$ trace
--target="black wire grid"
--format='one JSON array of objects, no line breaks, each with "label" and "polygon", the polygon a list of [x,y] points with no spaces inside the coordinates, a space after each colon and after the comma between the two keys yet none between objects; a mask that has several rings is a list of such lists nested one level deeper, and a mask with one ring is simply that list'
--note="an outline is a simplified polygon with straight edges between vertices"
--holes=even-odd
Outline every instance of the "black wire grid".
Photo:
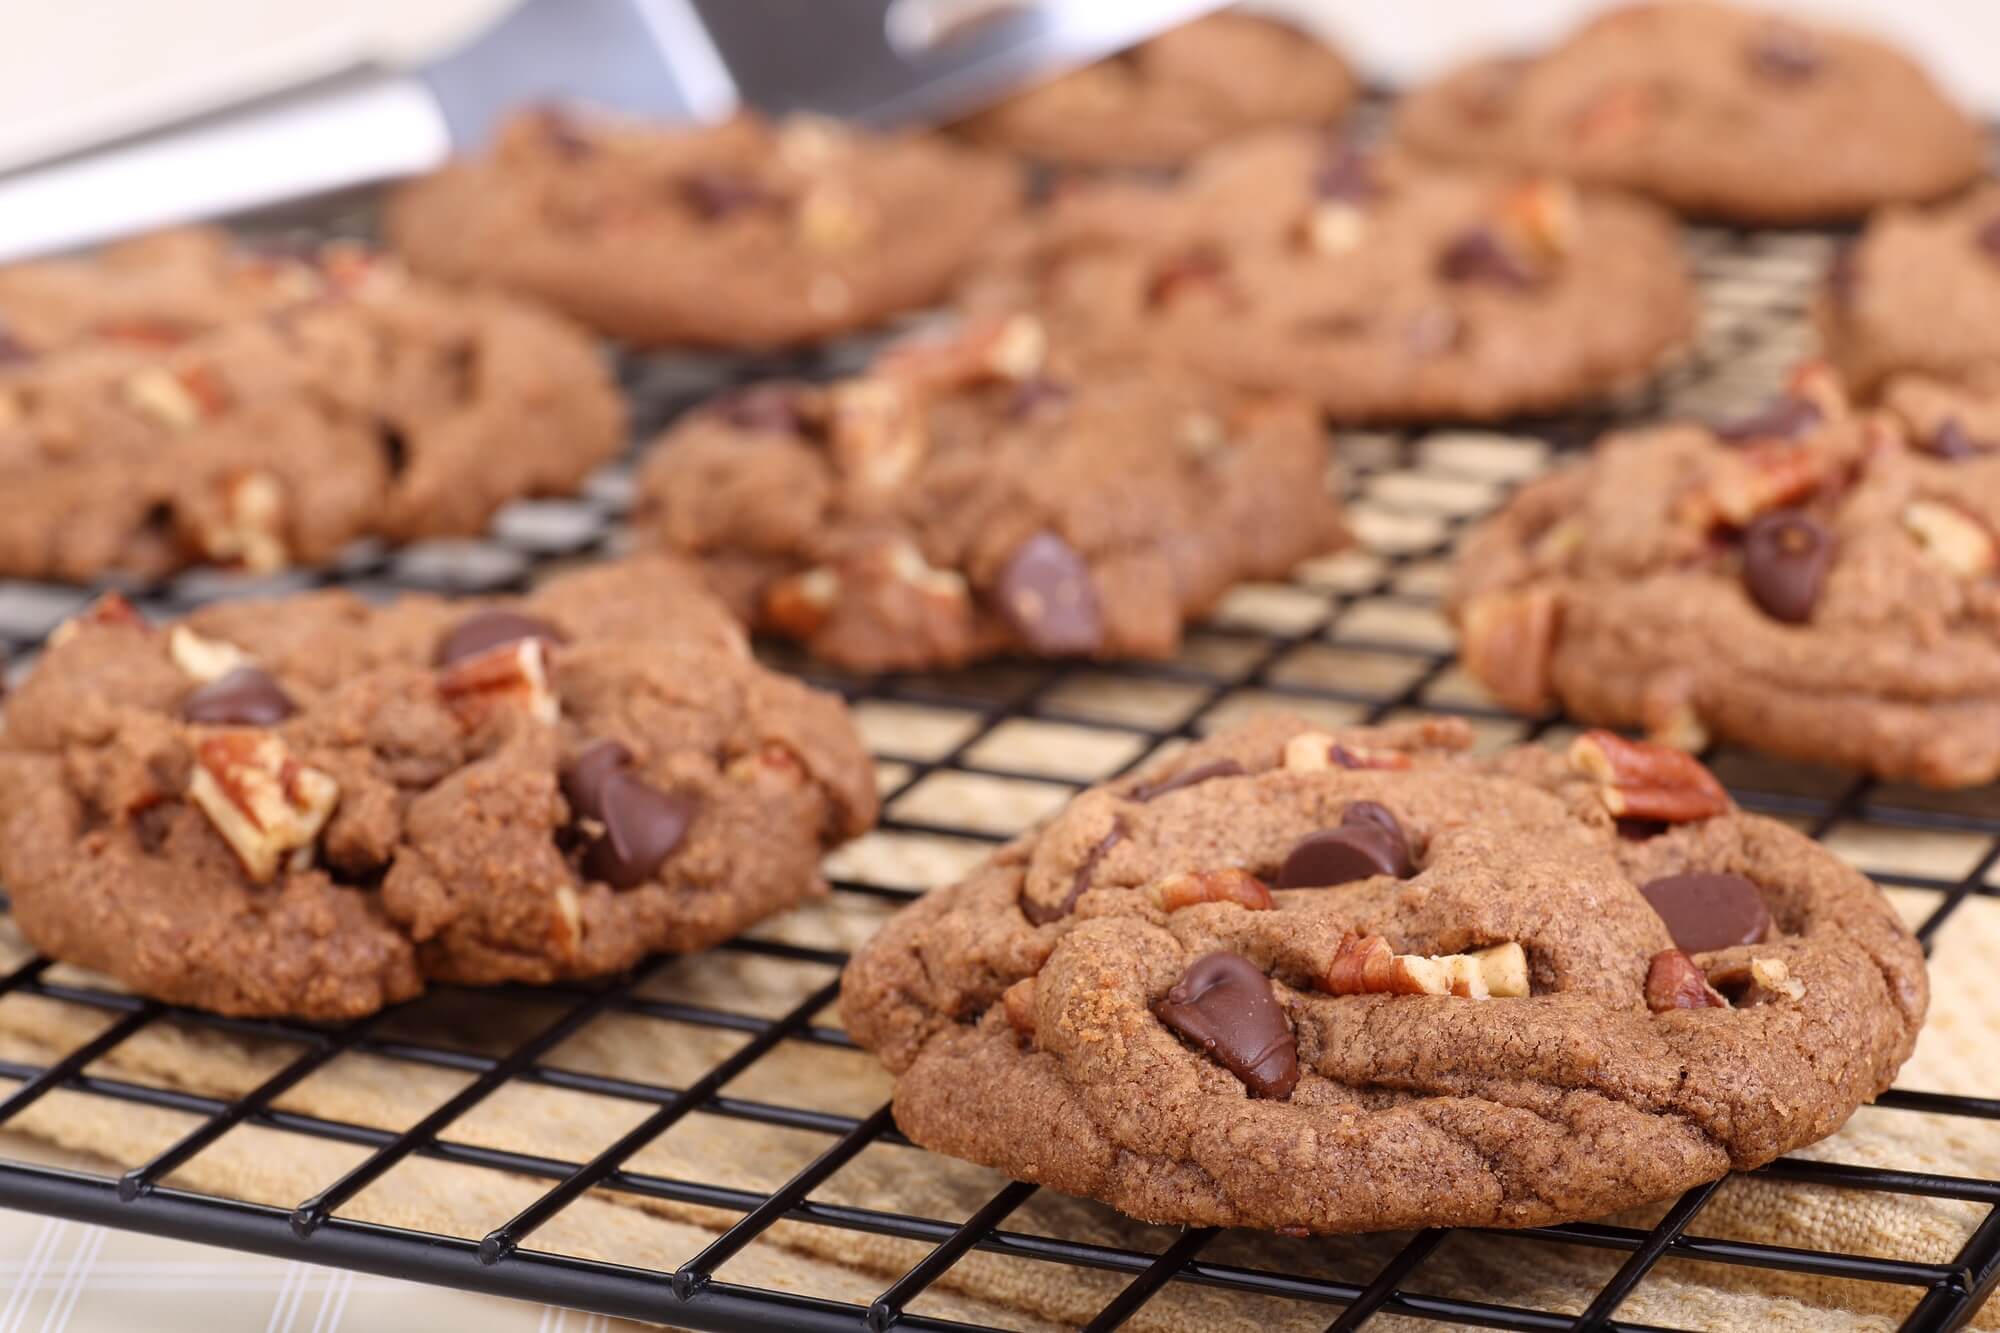
[{"label": "black wire grid", "polygon": [[[54,1089],[193,1114],[200,1125],[170,1148],[118,1178],[0,1161],[0,1206],[314,1263],[704,1330],[966,1329],[974,1326],[910,1312],[910,1305],[970,1250],[1123,1275],[1130,1280],[1087,1327],[1115,1329],[1171,1283],[1190,1283],[1317,1307],[1333,1331],[1360,1328],[1379,1312],[1503,1330],[1643,1329],[1614,1315],[1658,1262],[1672,1258],[1895,1284],[1922,1292],[1901,1327],[1944,1331],[1964,1324],[2000,1278],[2000,1180],[1782,1158],[1765,1175],[1808,1185],[1970,1201],[1987,1212],[1949,1263],[1864,1256],[1701,1237],[1696,1225],[1717,1184],[1691,1189],[1649,1230],[1591,1223],[1528,1229],[1526,1237],[1628,1256],[1579,1315],[1425,1293],[1423,1265],[1449,1233],[1417,1232],[1364,1284],[1202,1258],[1215,1232],[1189,1228],[1158,1253],[1010,1230],[1006,1223],[1036,1187],[1010,1183],[962,1221],[814,1202],[815,1189],[870,1145],[903,1141],[886,1105],[863,1117],[722,1096],[718,1090],[784,1043],[852,1046],[842,1031],[813,1022],[837,992],[829,981],[777,1019],[732,1009],[726,993],[700,1005],[640,998],[637,976],[571,992],[497,991],[491,1004],[557,1000],[566,1007],[536,1035],[496,1059],[382,1036],[373,1019],[334,1029],[212,1017],[48,976],[49,960],[35,957],[0,979],[0,993],[38,995],[101,1011],[113,1020],[101,1033],[48,1066],[0,1063],[0,1078],[19,1083],[0,1103],[0,1127]],[[1277,632],[1224,619],[1197,632],[1211,651],[1164,664],[1016,666],[1007,691],[945,675],[821,680],[857,703],[945,707],[977,723],[943,754],[881,754],[899,777],[884,799],[889,833],[999,841],[992,831],[896,816],[899,799],[938,773],[1050,782],[1050,775],[981,763],[980,743],[1017,718],[1124,734],[1138,755],[1202,732],[1244,690],[1279,704],[1346,707],[1372,720],[1419,709],[1456,712],[1495,726],[1505,715],[1435,691],[1454,665],[1443,644],[1377,637],[1347,621],[1355,605],[1429,607],[1423,581],[1475,513],[1455,512],[1383,557],[1362,580],[1328,589],[1319,610]],[[1801,345],[1806,286],[1835,244],[1831,236],[1693,231],[1688,241],[1709,300],[1693,352],[1653,385],[1596,414],[1510,426],[1557,449],[1580,448],[1609,421],[1671,410],[1739,409],[1766,394]],[[332,582],[368,590],[513,590],[551,563],[615,550],[614,524],[630,498],[630,461],[599,476],[580,499],[513,506],[487,539],[393,552],[361,547],[337,569],[255,582],[199,572],[135,593],[142,607],[164,616],[213,598]],[[1937,899],[1918,933],[1933,942],[2000,859],[2000,801],[1931,801],[1863,779],[1841,780],[1828,795],[1736,784],[1743,806],[1794,819],[1818,837],[1843,820],[1984,837],[1986,850],[1963,879],[1879,876]],[[715,1271],[781,1219],[917,1241],[932,1248],[866,1307],[720,1281]],[[480,1241],[400,1230],[338,1215],[358,1192],[412,1154],[547,1181],[541,1199]],[[741,1219],[675,1272],[645,1270],[534,1250],[537,1228],[596,1188],[725,1210]],[[289,1211],[168,1187],[159,1182],[237,1126],[263,1126],[373,1150],[339,1181]],[[644,1121],[588,1161],[563,1161],[454,1142],[453,1122],[514,1080],[654,1106]],[[245,1096],[227,1101],[84,1072],[134,1034],[161,1020],[304,1045],[296,1059]],[[626,1169],[627,1160],[694,1111],[824,1135],[824,1153],[769,1194]],[[744,1034],[748,1042],[685,1087],[656,1086],[558,1068],[544,1057],[600,1015],[613,1011]],[[277,1098],[347,1051],[465,1073],[472,1081],[402,1133],[275,1109]],[[774,370],[827,374],[825,356],[783,366],[632,359],[625,368],[645,433],[712,388]],[[89,594],[77,589],[0,584],[0,637],[22,658]],[[1384,692],[1298,681],[1284,664],[1316,645],[1400,660],[1401,684]],[[1085,677],[1097,687],[1177,688],[1191,700],[1176,721],[1155,725],[1078,711],[1065,701]],[[1343,449],[1349,498],[1377,503],[1377,482],[1423,457],[1422,431],[1354,437]],[[1879,1107],[2000,1121],[2000,1100],[1894,1089]],[[841,952],[753,938],[723,947],[822,970],[842,963]],[[899,901],[912,890],[848,880],[836,892]],[[1559,722],[1545,717],[1521,729],[1536,737]]]}]

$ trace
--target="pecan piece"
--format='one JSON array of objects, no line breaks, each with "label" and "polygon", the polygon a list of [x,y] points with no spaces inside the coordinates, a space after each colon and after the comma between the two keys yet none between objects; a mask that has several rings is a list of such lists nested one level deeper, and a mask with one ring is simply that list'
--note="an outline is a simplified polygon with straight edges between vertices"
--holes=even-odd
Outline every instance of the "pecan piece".
[{"label": "pecan piece", "polygon": [[252,572],[268,573],[285,568],[290,559],[283,535],[285,496],[279,481],[268,472],[256,471],[241,474],[222,485],[220,512],[205,523],[198,535],[204,552],[217,563],[236,564]]},{"label": "pecan piece", "polygon": [[801,639],[809,638],[823,628],[830,618],[841,591],[841,578],[834,570],[820,567],[785,577],[770,585],[763,594],[763,617],[770,627],[782,634]]},{"label": "pecan piece", "polygon": [[99,597],[81,612],[63,621],[49,636],[49,647],[59,647],[73,640],[85,625],[121,625],[150,630],[150,622],[118,592],[108,592]]},{"label": "pecan piece", "polygon": [[330,775],[297,762],[280,739],[270,732],[226,731],[208,736],[197,743],[188,793],[238,857],[247,875],[256,883],[269,883],[283,863],[296,871],[310,865],[312,846],[339,802],[339,787]]},{"label": "pecan piece", "polygon": [[1723,456],[1699,485],[1681,498],[1676,513],[1683,523],[1703,531],[1722,525],[1744,527],[1760,515],[1786,507],[1815,493],[1826,479],[1824,456],[1806,447],[1776,442],[1749,446]]},{"label": "pecan piece", "polygon": [[1596,780],[1603,805],[1613,817],[1681,823],[1703,820],[1728,811],[1731,799],[1713,775],[1695,757],[1666,745],[1626,739],[1608,731],[1594,730],[1577,737],[1566,754],[1571,770]]},{"label": "pecan piece", "polygon": [[1035,379],[1045,364],[1048,348],[1047,331],[1036,316],[1020,314],[969,321],[947,336],[908,339],[887,349],[874,365],[873,375],[910,388],[924,390],[997,381],[1020,384]]},{"label": "pecan piece", "polygon": [[1518,712],[1540,713],[1551,703],[1551,664],[1560,621],[1560,602],[1553,588],[1526,587],[1486,593],[1468,603],[1461,614],[1461,650],[1465,669],[1505,706]]},{"label": "pecan piece", "polygon": [[1030,976],[1011,984],[1003,993],[1001,999],[1004,1017],[1011,1027],[1023,1038],[1031,1041],[1035,1038],[1037,1029],[1036,1008],[1036,977]]},{"label": "pecan piece", "polygon": [[1907,503],[1900,514],[1901,522],[1929,559],[1960,577],[1975,578],[1993,573],[2000,560],[1993,536],[1984,525],[1954,505],[1933,500],[1917,499]]},{"label": "pecan piece", "polygon": [[1349,934],[1344,937],[1319,985],[1321,990],[1336,996],[1361,994],[1450,995],[1475,999],[1524,997],[1530,993],[1525,951],[1514,941],[1470,953],[1440,956],[1396,955],[1384,937]]},{"label": "pecan piece", "polygon": [[440,696],[465,728],[474,729],[501,707],[517,707],[536,721],[552,724],[559,719],[559,704],[550,683],[549,641],[541,638],[523,638],[457,660],[442,668],[437,675]]},{"label": "pecan piece", "polygon": [[1233,903],[1253,911],[1274,910],[1275,903],[1270,890],[1261,880],[1241,869],[1227,869],[1182,872],[1153,883],[1149,892],[1159,907],[1169,913],[1205,903]]},{"label": "pecan piece", "polygon": [[1728,1000],[1710,984],[1706,976],[1688,954],[1678,949],[1667,949],[1657,953],[1651,958],[1644,987],[1645,998],[1649,1008],[1656,1013],[1677,1009],[1696,1009],[1709,1007],[1730,1008]]},{"label": "pecan piece", "polygon": [[928,450],[928,431],[916,393],[902,383],[881,376],[847,381],[827,391],[829,444],[839,473],[864,494],[891,491],[912,475]]},{"label": "pecan piece", "polygon": [[242,650],[227,642],[205,638],[184,625],[177,625],[170,631],[168,645],[169,657],[186,675],[199,682],[212,682],[250,664],[250,659]]}]

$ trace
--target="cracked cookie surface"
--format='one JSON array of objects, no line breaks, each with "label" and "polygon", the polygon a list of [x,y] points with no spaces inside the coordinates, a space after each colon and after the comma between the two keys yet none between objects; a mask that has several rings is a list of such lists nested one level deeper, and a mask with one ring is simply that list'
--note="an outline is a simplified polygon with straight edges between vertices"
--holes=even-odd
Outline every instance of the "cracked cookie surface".
[{"label": "cracked cookie surface", "polygon": [[341,591],[214,606],[172,626],[153,626],[112,598],[67,625],[8,703],[0,753],[0,868],[19,927],[46,954],[105,972],[146,995],[232,1014],[349,1018],[416,995],[427,981],[480,985],[587,977],[628,967],[652,951],[704,948],[825,888],[816,866],[824,850],[866,828],[876,811],[870,766],[839,701],[757,666],[734,622],[682,565],[650,558],[558,577],[520,600],[454,601],[412,596],[376,609]]},{"label": "cracked cookie surface", "polygon": [[960,294],[970,310],[1036,310],[1058,341],[1109,362],[1137,353],[1175,357],[1197,372],[1249,389],[1301,394],[1341,420],[1487,419],[1575,404],[1642,377],[1692,328],[1694,296],[1671,219],[1651,204],[1517,174],[1433,167],[1396,150],[1364,151],[1335,136],[1273,130],[1204,153],[1176,183],[1106,181],[1074,185],[1006,235]]},{"label": "cracked cookie surface", "polygon": [[639,344],[752,349],[784,346],[849,332],[931,303],[944,293],[988,230],[1014,213],[1022,186],[1016,166],[936,136],[878,137],[827,121],[802,118],[771,124],[749,115],[703,129],[647,127],[543,111],[517,116],[487,155],[458,161],[396,195],[385,222],[394,245],[419,272],[533,295],[604,333]]},{"label": "cracked cookie surface", "polygon": [[656,443],[642,468],[635,522],[644,538],[699,561],[725,599],[756,628],[797,639],[819,658],[858,670],[917,669],[1012,653],[1048,657],[1167,657],[1179,646],[1183,624],[1207,610],[1238,580],[1281,577],[1300,561],[1345,539],[1329,484],[1328,442],[1309,408],[1298,399],[1254,398],[1144,366],[1077,374],[1031,317],[1015,315],[892,346],[860,377],[824,387],[772,384],[727,395],[681,419]]},{"label": "cracked cookie surface", "polygon": [[1547,53],[1531,58],[1479,60],[1410,95],[1398,108],[1397,133],[1403,143],[1445,161],[1506,163],[1646,193],[1687,214],[1768,225],[1827,221],[1856,216],[1879,204],[1937,198],[1977,177],[1986,158],[1983,133],[1907,55],[1867,36],[1703,0],[1629,5],[1594,19]]},{"label": "cracked cookie surface", "polygon": [[246,250],[215,230],[190,230],[145,237],[82,260],[56,260],[0,270],[0,473],[10,497],[0,516],[0,575],[87,581],[110,573],[153,578],[199,562],[262,570],[325,562],[358,537],[399,541],[477,533],[507,500],[570,492],[624,443],[624,410],[594,342],[562,319],[499,295],[449,292],[368,251],[341,242],[295,253]]},{"label": "cracked cookie surface", "polygon": [[1339,55],[1315,37],[1284,22],[1255,14],[1225,12],[1204,16],[1114,56],[1059,77],[969,118],[956,127],[971,140],[1050,164],[1081,167],[1172,167],[1225,139],[1272,126],[1324,127],[1341,118],[1359,94],[1356,80]]},{"label": "cracked cookie surface", "polygon": [[2000,529],[2000,454],[1944,450],[1890,413],[1854,411],[1826,367],[1806,367],[1772,408],[1737,423],[1664,425],[1619,432],[1602,440],[1592,455],[1528,485],[1465,539],[1450,600],[1468,670],[1510,708],[1536,713],[1554,702],[1587,723],[1641,726],[1660,739],[1697,749],[1714,737],[1794,758],[1838,764],[1935,786],[1973,786],[2000,776],[2000,593],[1994,532]]},{"label": "cracked cookie surface", "polygon": [[[1159,1222],[1333,1232],[1445,1225],[1523,1226],[1594,1217],[1760,1163],[1827,1134],[1887,1085],[1912,1046],[1928,997],[1920,949],[1871,883],[1808,839],[1769,819],[1741,813],[1690,757],[1592,732],[1568,758],[1536,747],[1470,759],[1462,722],[1421,722],[1327,734],[1298,719],[1264,717],[1207,740],[1141,774],[1092,789],[969,875],[906,909],[857,954],[844,979],[841,1011],[849,1032],[897,1073],[896,1121],[917,1142]],[[1739,904],[1737,941],[1694,938],[1690,873]],[[1391,826],[1411,860],[1377,867],[1299,851],[1344,830],[1349,847],[1379,846]],[[1670,822],[1622,834],[1612,811],[1645,810]]]}]

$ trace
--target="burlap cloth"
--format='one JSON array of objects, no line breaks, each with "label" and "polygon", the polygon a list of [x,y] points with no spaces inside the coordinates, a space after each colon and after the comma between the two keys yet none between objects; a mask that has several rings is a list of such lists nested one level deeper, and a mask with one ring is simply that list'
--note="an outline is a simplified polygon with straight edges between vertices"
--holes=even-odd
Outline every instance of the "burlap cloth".
[{"label": "burlap cloth", "polygon": [[[1330,595],[1362,591],[1323,638],[1293,651],[1268,678],[1393,698],[1423,661],[1378,650],[1389,639],[1420,648],[1440,641],[1437,560],[1406,564],[1384,589],[1378,557],[1349,556],[1308,569],[1294,585],[1243,589],[1221,617],[1260,629],[1308,629],[1326,615]],[[1730,1179],[1693,1225],[1692,1234],[1930,1262],[1949,1261],[1984,1215],[1985,1205],[1793,1184],[1753,1176]],[[1919,1289],[1672,1259],[1659,1265],[1618,1311],[1619,1318],[1698,1329],[1889,1329],[1917,1302]],[[1901,1088],[1999,1096],[2000,900],[1974,896],[1948,921],[1935,949],[1932,1014]],[[1378,548],[1426,548],[1456,515],[1490,504],[1500,483],[1543,466],[1543,450],[1524,441],[1451,436],[1378,463],[1357,485],[1356,524]],[[1585,1306],[1624,1254],[1480,1233],[1455,1233],[1401,1285],[1407,1290],[1573,1312]],[[1130,1279],[1060,1264],[971,1253],[913,1305],[913,1311],[1019,1329],[1057,1329],[1085,1322]],[[780,1223],[720,1270],[721,1279],[866,1304],[927,1251],[916,1243],[808,1224]],[[0,1155],[113,1171],[146,1160],[198,1122],[191,1116],[61,1091],[41,1100],[0,1134]],[[532,1238],[532,1248],[672,1271],[737,1218],[734,1214],[602,1191],[578,1201]],[[354,1199],[341,1215],[473,1239],[535,1199],[548,1181],[413,1157]],[[650,1112],[649,1104],[512,1083],[445,1131],[446,1140],[582,1162]],[[826,1149],[828,1137],[697,1112],[631,1159],[632,1170],[765,1192]],[[336,1178],[367,1150],[253,1126],[232,1132],[170,1179],[175,1186],[290,1208]],[[2000,1178],[2000,1131],[1993,1122],[1865,1107],[1842,1132],[1799,1156],[1968,1177]],[[222,1098],[246,1092],[295,1055],[295,1048],[158,1022],[118,1047],[90,1072]],[[549,1055],[547,1065],[683,1087],[747,1040],[742,1034],[624,1014],[599,1018]],[[1004,1184],[994,1173],[899,1146],[875,1144],[830,1179],[815,1199],[959,1222]],[[467,1075],[366,1055],[345,1055],[280,1099],[281,1109],[394,1130],[409,1126],[462,1086]],[[891,1083],[864,1053],[791,1040],[722,1089],[728,1096],[865,1117],[886,1101]],[[644,993],[775,1018],[831,979],[831,969],[763,956],[724,953],[669,962],[647,980]],[[1132,761],[1145,747],[1143,735],[1016,719],[978,737],[966,756],[973,764],[1088,781]],[[1054,808],[1066,787],[944,769],[927,777],[891,807],[903,819],[1013,832]],[[1202,689],[1081,674],[1045,697],[1045,704],[1112,724],[1209,727],[1269,701],[1244,689],[1186,721],[1206,700]],[[551,1020],[557,1002],[438,996],[392,1018],[389,1034],[496,1055]],[[1286,1330],[1324,1327],[1334,1308],[1172,1283],[1129,1326],[1146,1330]],[[1299,1240],[1225,1232],[1204,1250],[1203,1259],[1366,1283],[1407,1236]],[[1906,833],[1850,821],[1826,841],[1865,868],[1954,878],[1973,869],[1987,840],[1974,834]],[[942,883],[987,849],[960,838],[878,833],[836,857],[837,874],[894,884]],[[0,1059],[46,1065],[89,1038],[114,1016],[30,995],[0,998]],[[870,743],[880,754],[937,757],[980,731],[980,712],[874,703],[857,710]],[[1130,1222],[1099,1206],[1041,1191],[1005,1223],[1008,1229],[1154,1251],[1175,1233]],[[839,894],[756,933],[822,948],[851,948],[880,922],[885,905]],[[1216,636],[1192,642],[1186,661],[1230,678],[1255,656],[1255,645]],[[1727,775],[1824,795],[1829,778],[1736,762]],[[1450,704],[1470,688],[1449,671],[1426,686],[1425,701]],[[1937,894],[1903,889],[1891,894],[1913,923],[1937,905]],[[1354,719],[1363,706],[1327,699],[1305,709],[1332,722]],[[0,921],[0,969],[26,956],[24,944]],[[1498,744],[1518,729],[1487,721],[1481,737]],[[1944,798],[1990,809],[1991,792]],[[884,784],[896,785],[910,770],[884,761]],[[1415,1328],[1415,1321],[1380,1316],[1372,1327]],[[1643,1227],[1658,1207],[1612,1220]],[[1366,442],[1355,442],[1349,460],[1370,463]],[[1992,1302],[1975,1326],[2000,1327]]]}]

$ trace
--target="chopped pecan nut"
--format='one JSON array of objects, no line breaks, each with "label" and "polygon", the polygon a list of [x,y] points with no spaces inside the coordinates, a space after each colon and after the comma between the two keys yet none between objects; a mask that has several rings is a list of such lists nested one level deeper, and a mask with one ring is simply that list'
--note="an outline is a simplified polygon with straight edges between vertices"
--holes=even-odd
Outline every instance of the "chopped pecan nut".
[{"label": "chopped pecan nut", "polygon": [[1001,1002],[1004,1016],[1009,1025],[1024,1038],[1033,1040],[1038,1029],[1035,1007],[1037,983],[1035,977],[1029,976],[1012,984],[1003,992]]},{"label": "chopped pecan nut", "polygon": [[1394,954],[1385,937],[1349,935],[1343,939],[1319,986],[1332,995],[1376,994],[1449,995],[1475,999],[1524,997],[1530,993],[1525,953],[1516,941],[1465,954],[1434,956]]},{"label": "chopped pecan nut", "polygon": [[271,572],[285,568],[290,559],[284,536],[285,494],[278,480],[267,472],[256,471],[239,475],[222,486],[219,515],[205,525],[199,535],[204,552],[218,563],[235,564],[254,572]]},{"label": "chopped pecan nut", "polygon": [[283,863],[299,870],[310,864],[312,846],[339,802],[339,787],[330,775],[297,762],[280,739],[270,732],[232,730],[209,735],[198,742],[187,793],[234,851],[248,876],[257,883],[270,882]]},{"label": "chopped pecan nut", "polygon": [[539,638],[522,638],[455,661],[438,671],[439,694],[463,726],[474,729],[501,707],[519,708],[536,721],[553,724],[559,718],[559,704],[550,682],[549,641]]},{"label": "chopped pecan nut", "polygon": [[921,405],[911,389],[897,381],[882,377],[872,377],[842,382],[828,391],[828,437],[837,468],[843,477],[865,494],[891,491],[909,478],[928,451],[928,434]]},{"label": "chopped pecan nut", "polygon": [[1169,913],[1205,903],[1234,903],[1249,910],[1272,910],[1276,906],[1270,890],[1261,880],[1241,869],[1228,869],[1182,872],[1156,882],[1150,888],[1150,894],[1161,909]]},{"label": "chopped pecan nut", "polygon": [[1551,702],[1551,661],[1560,625],[1560,604],[1555,590],[1545,587],[1526,587],[1486,593],[1466,604],[1461,616],[1461,652],[1466,670],[1508,708],[1529,713],[1543,712]]},{"label": "chopped pecan nut", "polygon": [[1821,453],[1790,443],[1772,442],[1749,446],[1721,457],[1705,479],[1682,497],[1676,510],[1681,523],[1703,531],[1722,525],[1744,527],[1760,515],[1792,505],[1816,492],[1826,479],[1826,463]]},{"label": "chopped pecan nut", "polygon": [[98,598],[82,611],[62,622],[49,636],[50,647],[59,647],[73,640],[85,625],[121,625],[150,630],[150,623],[118,592],[108,592]]},{"label": "chopped pecan nut", "polygon": [[189,677],[204,683],[217,680],[231,672],[250,664],[250,658],[241,650],[227,642],[205,638],[184,625],[176,625],[169,633],[168,649],[171,660]]},{"label": "chopped pecan nut", "polygon": [[127,404],[156,423],[178,430],[188,429],[198,424],[205,416],[202,401],[169,369],[155,366],[137,372],[124,382],[122,392]]},{"label": "chopped pecan nut", "polygon": [[1502,229],[1522,251],[1544,264],[1560,261],[1574,250],[1580,225],[1578,206],[1573,187],[1559,179],[1543,178],[1524,183],[1510,190],[1502,199],[1500,213]]},{"label": "chopped pecan nut", "polygon": [[1613,817],[1681,823],[1706,819],[1728,811],[1731,801],[1723,787],[1699,761],[1683,751],[1655,743],[1629,740],[1607,731],[1594,730],[1577,737],[1566,753],[1571,770],[1596,780],[1603,805]]},{"label": "chopped pecan nut", "polygon": [[1824,422],[1840,421],[1850,415],[1851,408],[1846,390],[1839,374],[1828,361],[1814,359],[1802,362],[1794,370],[1788,381],[1787,390],[1790,397],[1813,405]]},{"label": "chopped pecan nut", "polygon": [[970,320],[946,336],[913,338],[890,347],[878,358],[873,375],[919,391],[995,381],[1019,384],[1030,381],[1040,374],[1047,359],[1048,341],[1045,327],[1036,316],[1019,313],[1008,316]]},{"label": "chopped pecan nut", "polygon": [[763,617],[776,632],[803,639],[811,637],[827,623],[840,596],[841,582],[839,574],[829,568],[814,568],[779,580],[768,587],[763,596]]},{"label": "chopped pecan nut", "polygon": [[1363,211],[1352,203],[1343,201],[1327,201],[1317,204],[1308,217],[1305,227],[1306,244],[1316,254],[1328,256],[1344,254],[1359,248],[1364,239],[1367,225]]},{"label": "chopped pecan nut", "polygon": [[1651,957],[1644,988],[1645,998],[1649,1008],[1656,1013],[1677,1009],[1696,1009],[1709,1007],[1730,1008],[1728,1000],[1710,984],[1706,976],[1688,954],[1678,949],[1666,949]]},{"label": "chopped pecan nut", "polygon": [[1345,769],[1406,770],[1413,766],[1414,760],[1408,752],[1341,744],[1326,732],[1313,731],[1298,734],[1286,743],[1281,767],[1289,771],[1317,772],[1337,768]]},{"label": "chopped pecan nut", "polygon": [[574,957],[581,942],[583,927],[581,904],[574,889],[566,884],[556,886],[553,897],[554,908],[550,925],[550,942],[557,954],[564,957]]},{"label": "chopped pecan nut", "polygon": [[1907,503],[1900,514],[1902,524],[1930,559],[1959,576],[1971,578],[1991,574],[2000,563],[2000,555],[1991,532],[1977,520],[1951,504],[1918,498]]}]

